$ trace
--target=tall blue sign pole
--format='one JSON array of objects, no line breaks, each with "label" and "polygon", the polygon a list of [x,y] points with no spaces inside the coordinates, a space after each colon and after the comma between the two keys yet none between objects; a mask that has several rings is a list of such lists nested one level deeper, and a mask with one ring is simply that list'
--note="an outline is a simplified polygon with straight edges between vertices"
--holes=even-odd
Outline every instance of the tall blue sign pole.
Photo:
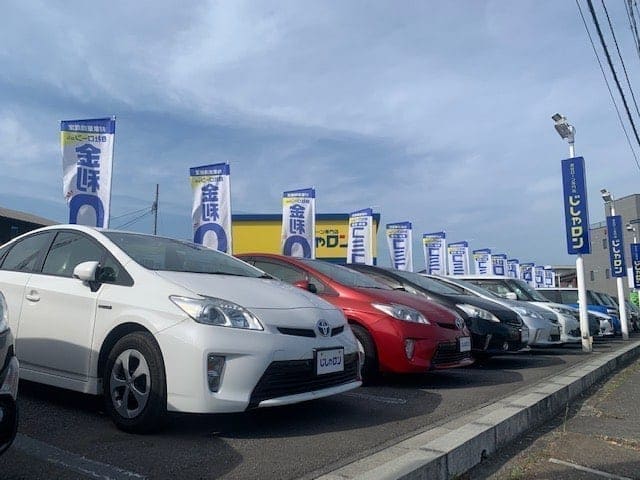
[{"label": "tall blue sign pole", "polygon": [[576,271],[582,348],[584,352],[592,352],[592,339],[589,328],[583,254],[589,254],[591,250],[589,231],[589,223],[584,158],[575,156],[574,142],[575,136],[575,128],[567,122],[566,118],[557,113],[551,117],[555,122],[555,128],[562,138],[568,141],[570,158],[561,161],[562,170],[563,192],[567,245],[568,254],[576,255]]}]

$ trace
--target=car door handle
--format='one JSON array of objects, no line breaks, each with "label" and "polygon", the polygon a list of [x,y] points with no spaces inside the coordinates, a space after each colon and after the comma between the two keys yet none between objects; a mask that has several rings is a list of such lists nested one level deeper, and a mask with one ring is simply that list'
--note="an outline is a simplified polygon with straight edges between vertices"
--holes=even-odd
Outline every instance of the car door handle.
[{"label": "car door handle", "polygon": [[26,299],[33,302],[38,302],[40,299],[40,297],[37,291],[33,290],[26,294],[25,297]]}]

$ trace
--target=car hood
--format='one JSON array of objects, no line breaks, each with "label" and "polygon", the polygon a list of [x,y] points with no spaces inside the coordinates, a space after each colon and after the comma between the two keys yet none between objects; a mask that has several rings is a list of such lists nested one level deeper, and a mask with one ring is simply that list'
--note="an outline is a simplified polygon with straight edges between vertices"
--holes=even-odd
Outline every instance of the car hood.
[{"label": "car hood", "polygon": [[155,271],[157,275],[173,283],[183,287],[199,295],[224,299],[231,301],[247,308],[268,309],[318,308],[325,310],[333,310],[337,308],[316,295],[275,279],[246,277],[218,274],[210,274],[164,271]]}]

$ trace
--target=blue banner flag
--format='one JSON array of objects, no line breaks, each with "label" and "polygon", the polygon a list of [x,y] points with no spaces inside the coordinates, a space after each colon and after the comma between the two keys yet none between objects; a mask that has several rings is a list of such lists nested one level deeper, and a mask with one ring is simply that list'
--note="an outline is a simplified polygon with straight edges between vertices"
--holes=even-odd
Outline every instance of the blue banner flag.
[{"label": "blue banner flag", "polygon": [[506,276],[507,272],[507,254],[493,254],[491,257],[492,267],[492,271],[493,275],[502,276]]},{"label": "blue banner flag", "polygon": [[634,288],[640,288],[640,244],[636,243],[632,243],[630,246],[631,250],[631,259],[632,263],[633,275]]},{"label": "blue banner flag", "polygon": [[442,275],[446,275],[446,233],[441,231],[442,232],[428,233],[423,233],[423,248],[425,259],[426,274]]},{"label": "blue banner flag", "polygon": [[283,192],[283,196],[282,203],[283,207],[281,243],[281,248],[284,255],[303,258],[315,258],[315,189],[311,188]]},{"label": "blue banner flag", "polygon": [[351,264],[359,264],[374,265],[374,254],[373,250],[374,238],[374,231],[373,212],[371,208],[366,208],[349,214],[349,225],[346,263]]},{"label": "blue banner flag", "polygon": [[469,248],[467,240],[449,244],[447,248],[448,264],[448,269],[449,275],[467,275],[470,273],[468,253]]},{"label": "blue banner flag", "polygon": [[507,265],[508,267],[507,272],[507,276],[511,278],[515,278],[517,279],[521,278],[520,269],[520,264],[518,259],[513,258],[507,260]]},{"label": "blue banner flag", "polygon": [[562,160],[561,164],[562,168],[563,191],[566,230],[567,248],[568,254],[587,254],[591,253],[588,210],[584,159],[581,157],[576,157]]},{"label": "blue banner flag", "polygon": [[393,268],[400,270],[413,271],[412,254],[412,226],[411,222],[399,222],[386,225],[386,235]]},{"label": "blue banner flag", "polygon": [[626,268],[624,254],[622,223],[622,218],[619,214],[614,216],[607,216],[607,227],[609,251],[611,270],[612,277],[626,277]]},{"label": "blue banner flag", "polygon": [[534,263],[521,263],[520,266],[521,275],[521,279],[533,286],[534,286]]},{"label": "blue banner flag", "polygon": [[477,249],[472,252],[474,264],[475,273],[481,275],[487,275],[491,274],[491,249]]}]

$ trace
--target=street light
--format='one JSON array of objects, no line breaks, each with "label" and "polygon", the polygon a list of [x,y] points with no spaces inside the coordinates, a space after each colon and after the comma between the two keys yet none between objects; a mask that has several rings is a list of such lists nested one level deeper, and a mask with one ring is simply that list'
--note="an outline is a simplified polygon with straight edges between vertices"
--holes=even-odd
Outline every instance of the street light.
[{"label": "street light", "polygon": [[[585,352],[592,352],[592,339],[590,332],[589,321],[587,307],[587,293],[586,289],[583,257],[581,253],[576,253],[576,276],[578,291],[578,303],[580,322],[580,326],[582,341],[582,350]],[[557,113],[551,117],[555,124],[554,126],[561,138],[567,141],[569,145],[569,155],[571,159],[575,157],[574,141],[576,129],[568,123],[567,118]]]},{"label": "street light", "polygon": [[[617,276],[616,279],[617,290],[622,336],[623,340],[629,340],[629,334],[627,322],[627,317],[625,301],[624,288],[622,277]],[[615,204],[613,195],[606,189],[601,189],[600,191],[606,208],[607,204],[610,209],[610,216],[615,216]]]}]

